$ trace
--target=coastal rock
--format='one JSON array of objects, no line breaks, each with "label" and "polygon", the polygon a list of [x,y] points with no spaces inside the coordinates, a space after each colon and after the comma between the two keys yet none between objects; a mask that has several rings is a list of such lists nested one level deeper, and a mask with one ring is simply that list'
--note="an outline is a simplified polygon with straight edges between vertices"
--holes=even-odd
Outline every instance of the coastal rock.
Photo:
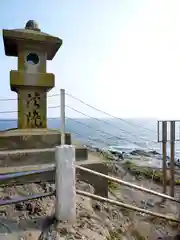
[{"label": "coastal rock", "polygon": [[150,151],[148,151],[149,154],[156,155],[161,155],[161,154],[154,150]]},{"label": "coastal rock", "polygon": [[129,153],[132,155],[139,156],[137,155],[141,156],[145,156],[149,157],[151,155],[149,153],[144,150],[136,149],[138,150],[134,150]]}]

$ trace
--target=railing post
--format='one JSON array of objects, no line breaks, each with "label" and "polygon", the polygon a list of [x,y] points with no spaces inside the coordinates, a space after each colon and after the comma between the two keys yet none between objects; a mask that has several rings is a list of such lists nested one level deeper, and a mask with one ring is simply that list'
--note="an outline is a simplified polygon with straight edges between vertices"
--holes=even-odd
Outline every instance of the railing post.
[{"label": "railing post", "polygon": [[171,158],[170,163],[171,178],[170,183],[170,196],[173,197],[174,197],[174,188],[175,184],[174,173],[174,168],[175,162],[174,164],[175,148],[175,121],[171,121],[170,123],[171,123],[170,127],[171,137],[170,142],[171,140],[170,155],[170,160]]},{"label": "railing post", "polygon": [[60,107],[61,111],[60,116],[60,120],[61,128],[60,126],[61,132],[61,145],[64,145],[65,143],[65,91],[64,89],[60,89],[60,96],[61,100]]},{"label": "railing post", "polygon": [[162,146],[163,162],[163,193],[166,194],[167,178],[167,154],[166,150],[167,146],[167,121],[162,121]]},{"label": "railing post", "polygon": [[75,147],[71,145],[62,145],[56,147],[55,155],[56,165],[56,174],[55,178],[56,192],[55,214],[55,217],[57,221],[67,221],[70,223],[74,223],[76,219],[76,199],[75,178]]}]

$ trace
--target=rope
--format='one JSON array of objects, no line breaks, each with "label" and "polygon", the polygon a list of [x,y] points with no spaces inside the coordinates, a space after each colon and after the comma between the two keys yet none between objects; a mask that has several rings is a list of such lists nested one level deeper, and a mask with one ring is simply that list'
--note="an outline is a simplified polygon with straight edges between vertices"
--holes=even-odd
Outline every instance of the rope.
[{"label": "rope", "polygon": [[[119,137],[115,135],[113,135],[107,132],[97,129],[95,129],[91,126],[87,124],[81,122],[75,119],[71,119],[69,118],[67,119],[72,120],[87,127],[91,129],[94,129],[94,131],[102,133],[107,135],[107,136],[115,138],[119,140],[124,140],[122,141],[128,142],[134,144],[135,144],[134,142],[123,138],[124,137]],[[103,138],[106,136],[99,135]],[[136,144],[138,146],[141,147],[140,145]]]},{"label": "rope", "polygon": [[[119,130],[130,135],[135,138],[140,139],[144,142],[144,138],[138,136],[130,132],[118,127],[111,123],[107,121],[93,117],[82,112],[76,109],[66,105],[66,107],[79,113],[87,117],[91,117],[90,118],[113,127],[114,127]],[[103,134],[104,134],[110,138],[115,138],[115,139],[127,142],[134,144],[135,144],[140,147],[141,147],[139,144],[133,141],[126,139],[122,136],[116,136],[102,130],[96,129],[93,131],[99,132]],[[77,120],[73,119],[75,121],[89,128],[94,129],[90,125],[83,123]],[[2,111],[1,114],[10,113],[14,113],[19,111]],[[52,109],[59,108],[60,106],[61,105],[57,105],[55,106],[50,106],[47,108]],[[14,120],[6,119],[0,119],[0,121],[12,121]],[[55,94],[48,97],[58,96],[61,94]],[[153,143],[153,144],[158,142],[156,142],[151,140],[149,142]],[[89,105],[89,104],[82,102],[88,106],[93,107]],[[95,109],[104,113],[106,112],[104,112],[100,110],[95,108]],[[4,101],[6,99],[0,99],[0,101]],[[100,137],[104,138],[104,136],[100,135]],[[106,114],[110,116],[112,115],[110,115],[106,113]],[[117,117],[111,116],[115,118]],[[70,95],[68,94],[67,94],[68,96]],[[11,100],[13,99],[8,99]],[[135,126],[137,125],[132,125]],[[52,117],[51,119],[53,119]],[[68,119],[70,119],[69,117]],[[126,120],[125,122],[127,122]]]},{"label": "rope", "polygon": [[136,124],[133,124],[129,122],[128,121],[118,117],[116,117],[110,114],[95,107],[87,103],[85,103],[85,102],[81,100],[76,97],[75,98],[72,94],[66,93],[65,93],[66,95],[76,100],[89,107],[108,116],[112,118],[114,118],[118,120],[122,121],[134,127],[137,127],[142,129],[148,131],[155,133],[156,133],[156,132],[150,129],[140,126]]},{"label": "rope", "polygon": [[[111,137],[115,138],[119,140],[123,140],[130,143],[135,144],[134,142],[123,138],[121,135],[121,137],[113,135],[109,133],[102,130],[96,129],[94,130],[101,133],[102,133],[110,137]],[[107,122],[107,121],[92,117],[89,115],[85,114],[82,112],[71,107],[66,105],[66,107],[67,107],[77,112],[81,113],[81,114],[91,118],[95,120],[106,124],[110,126],[114,126],[111,123]],[[94,129],[93,127],[87,124],[81,122],[75,119],[67,118],[70,120],[72,120],[89,128]],[[129,134],[134,137],[138,138],[138,136],[135,135],[123,129],[117,127],[117,129],[124,132]],[[57,106],[49,106],[48,108],[54,109],[55,108],[60,108],[60,105],[55,105]],[[19,112],[17,111],[2,111],[4,112],[0,112],[1,113],[10,113]],[[144,141],[144,139],[139,137],[139,138],[140,139]],[[15,120],[10,120],[8,119],[7,121],[13,121]],[[141,147],[141,146],[136,143],[137,146]],[[1,121],[6,121],[6,120],[1,119]],[[154,141],[151,141],[151,143],[154,143]],[[52,117],[51,119],[53,119]],[[103,135],[102,137],[104,137]]]},{"label": "rope", "polygon": [[[91,116],[84,113],[78,110],[67,105],[66,106],[66,107],[85,116],[89,118],[91,118],[97,121],[102,122],[110,126],[114,127],[119,130],[131,135],[132,136],[136,138],[138,138],[144,141],[144,139],[134,134],[133,134],[130,132],[116,126],[115,125],[104,120],[93,117],[91,117]],[[153,143],[157,143],[158,142],[152,141]]]}]

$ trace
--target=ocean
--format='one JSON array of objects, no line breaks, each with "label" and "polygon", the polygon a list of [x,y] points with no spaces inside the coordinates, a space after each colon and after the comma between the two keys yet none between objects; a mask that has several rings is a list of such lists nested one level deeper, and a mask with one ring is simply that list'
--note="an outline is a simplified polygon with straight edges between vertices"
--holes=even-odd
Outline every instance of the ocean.
[{"label": "ocean", "polygon": [[[109,119],[82,118],[78,119],[70,118],[66,118],[66,131],[72,133],[72,138],[77,140],[82,143],[91,146],[101,148],[106,148],[110,146],[115,146],[125,150],[122,151],[131,151],[135,149],[154,150],[161,153],[161,143],[157,143],[157,120],[153,119],[123,119],[123,120],[115,118]],[[13,119],[0,119],[0,130],[4,130],[17,127],[17,120]],[[53,119],[48,119],[48,128],[60,128],[60,119],[57,118]],[[180,147],[178,142],[176,145],[176,157],[180,157]],[[169,145],[166,153],[169,155]],[[175,132],[179,133],[179,127]]]}]

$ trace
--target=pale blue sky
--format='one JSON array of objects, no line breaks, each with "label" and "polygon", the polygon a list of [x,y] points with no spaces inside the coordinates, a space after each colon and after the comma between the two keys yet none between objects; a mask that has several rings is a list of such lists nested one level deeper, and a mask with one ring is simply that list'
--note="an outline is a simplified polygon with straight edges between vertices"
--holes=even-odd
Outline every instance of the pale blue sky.
[{"label": "pale blue sky", "polygon": [[[63,45],[53,60],[48,63],[48,71],[56,74],[56,87],[48,93],[50,95],[59,92],[59,88],[65,88],[68,92],[94,106],[119,117],[137,117],[180,118],[179,104],[180,100],[180,16],[180,0],[170,0],[55,0],[32,0],[28,1],[20,0],[13,1],[8,0],[0,2],[0,25],[1,29],[23,28],[28,19],[35,19],[39,24],[42,31],[46,32],[59,37],[63,39]],[[5,56],[3,46],[2,37],[1,35],[0,46],[1,80],[0,98],[16,98],[16,94],[10,91],[9,82],[9,71],[12,69],[17,69],[17,59]],[[67,98],[67,104],[72,107],[93,116],[103,116],[92,110],[75,101]],[[0,102],[0,111],[16,110],[16,102]],[[48,113],[49,117],[54,117],[59,116],[61,110],[57,109],[50,109]],[[48,104],[50,106],[58,105],[60,101],[58,97],[49,99]],[[0,113],[0,118],[11,118],[17,115],[13,113],[4,115]],[[73,111],[67,110],[67,116],[78,116]],[[166,99],[163,106],[163,98],[167,98]]]}]

